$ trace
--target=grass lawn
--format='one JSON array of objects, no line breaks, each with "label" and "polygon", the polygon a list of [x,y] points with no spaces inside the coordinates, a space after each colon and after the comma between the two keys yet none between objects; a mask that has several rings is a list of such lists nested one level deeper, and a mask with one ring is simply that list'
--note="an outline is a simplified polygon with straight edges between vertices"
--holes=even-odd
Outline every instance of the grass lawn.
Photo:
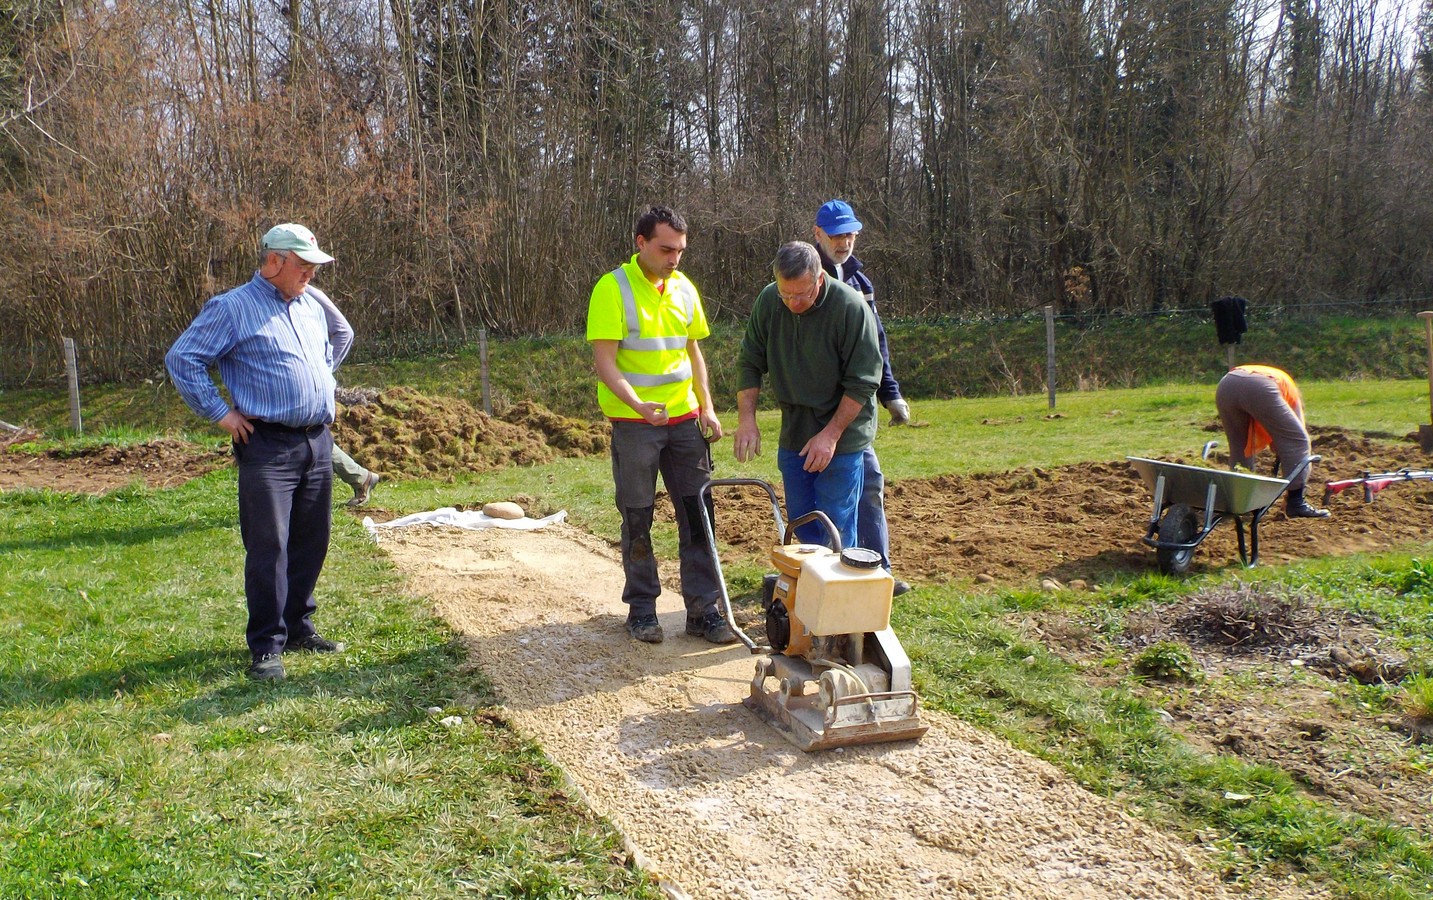
[{"label": "grass lawn", "polygon": [[[0,845],[0,896],[593,896],[657,896],[641,874],[627,869],[613,833],[571,800],[539,753],[487,714],[493,701],[480,673],[466,670],[452,634],[403,585],[351,518],[341,515],[321,589],[320,627],[351,645],[344,655],[290,658],[290,681],[256,686],[244,678],[242,575],[231,472],[225,470],[170,491],[128,488],[97,499],[31,491],[0,495]],[[1231,879],[1264,869],[1305,872],[1341,897],[1433,897],[1433,848],[1427,836],[1370,815],[1354,814],[1303,790],[1289,773],[1198,749],[1179,738],[1134,679],[1100,683],[1021,629],[1020,615],[1053,610],[1090,617],[1114,631],[1132,610],[1165,603],[1242,573],[1217,572],[1181,582],[1152,576],[1116,581],[1075,598],[1010,589],[976,593],[954,586],[923,588],[899,603],[894,626],[914,658],[924,703],[966,718],[1046,758],[1095,791],[1178,833],[1217,848]],[[1214,418],[1209,384],[1060,394],[1053,417],[1042,396],[912,401],[919,428],[882,430],[877,448],[890,480],[1119,459],[1127,454],[1195,457]],[[1311,592],[1327,604],[1378,611],[1420,665],[1431,659],[1433,565],[1417,553],[1255,570],[1259,582]],[[524,494],[542,509],[566,508],[575,524],[614,540],[617,528],[606,459],[581,459],[434,481],[384,482],[381,503],[397,513]],[[1425,381],[1304,382],[1311,423],[1401,436],[1428,413]],[[90,417],[95,430],[125,438],[175,426],[171,400],[153,388],[111,389]],[[718,475],[775,478],[775,412],[761,414],[767,452],[749,465],[732,460],[729,439],[717,447]],[[27,395],[5,418],[53,428],[56,398]],[[754,591],[761,570],[748,564],[728,570],[734,593]],[[1394,708],[1400,688],[1358,689],[1358,702]],[[1429,752],[1412,746],[1402,764],[1433,771]],[[672,558],[674,534],[659,534],[659,554]],[[190,420],[183,427],[209,443],[215,437]],[[449,714],[464,718],[458,728],[439,724]]]}]

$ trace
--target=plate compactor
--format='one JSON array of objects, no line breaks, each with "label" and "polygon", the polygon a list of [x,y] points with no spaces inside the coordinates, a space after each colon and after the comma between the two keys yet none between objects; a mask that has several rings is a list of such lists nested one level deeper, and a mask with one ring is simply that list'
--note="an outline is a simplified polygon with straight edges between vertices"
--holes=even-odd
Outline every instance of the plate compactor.
[{"label": "plate compactor", "polygon": [[[722,615],[740,641],[754,654],[765,654],[757,663],[746,705],[804,751],[918,738],[929,729],[919,718],[918,697],[912,688],[910,660],[889,625],[894,583],[875,552],[859,548],[842,549],[839,534],[827,515],[816,510],[784,526],[776,492],[769,483],[753,478],[714,479],[703,486],[701,505],[707,540],[716,548],[711,512],[711,489],[716,486],[756,486],[765,490],[771,502],[779,543],[770,550],[776,572],[765,576],[762,599],[769,646],[758,645],[736,625],[718,560]],[[809,521],[819,522],[827,530],[830,546],[791,542],[796,528]]]}]

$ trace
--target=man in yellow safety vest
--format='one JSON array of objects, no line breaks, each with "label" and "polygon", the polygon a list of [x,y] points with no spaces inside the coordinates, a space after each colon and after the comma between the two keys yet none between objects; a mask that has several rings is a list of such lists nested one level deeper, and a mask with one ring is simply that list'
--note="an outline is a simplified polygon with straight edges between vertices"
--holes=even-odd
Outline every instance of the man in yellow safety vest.
[{"label": "man in yellow safety vest", "polygon": [[723,434],[712,404],[707,367],[698,343],[711,333],[696,287],[677,268],[687,245],[687,226],[680,214],[659,205],[641,214],[634,227],[637,252],[631,260],[599,278],[590,297],[586,336],[593,346],[600,404],[612,427],[611,449],[617,504],[622,519],[621,549],[625,578],[623,601],[628,605],[627,630],[636,640],[659,644],[665,636],[655,610],[661,588],[650,536],[659,471],[672,502],[679,533],[680,574],[686,611],[685,633],[716,643],[732,643],[736,638],[717,609],[720,587],[715,557],[701,523],[700,488],[711,476],[710,444]]}]

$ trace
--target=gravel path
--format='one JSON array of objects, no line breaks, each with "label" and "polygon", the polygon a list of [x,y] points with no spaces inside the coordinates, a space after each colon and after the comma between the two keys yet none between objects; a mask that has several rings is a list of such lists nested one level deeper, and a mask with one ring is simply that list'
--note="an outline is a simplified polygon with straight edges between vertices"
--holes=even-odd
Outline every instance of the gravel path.
[{"label": "gravel path", "polygon": [[[616,824],[671,895],[701,898],[1214,898],[1232,896],[1191,849],[1126,815],[1114,805],[1079,788],[1051,766],[959,721],[930,715],[934,727],[921,741],[804,755],[739,704],[748,691],[754,659],[740,644],[718,648],[682,634],[681,602],[668,592],[660,603],[667,642],[641,646],[624,635],[620,564],[606,544],[564,525],[538,532],[476,532],[420,527],[383,534],[383,545],[412,582],[468,640],[477,665],[492,679],[514,726],[538,742],[599,812]],[[1260,885],[1258,897],[1307,897],[1292,887]]]}]

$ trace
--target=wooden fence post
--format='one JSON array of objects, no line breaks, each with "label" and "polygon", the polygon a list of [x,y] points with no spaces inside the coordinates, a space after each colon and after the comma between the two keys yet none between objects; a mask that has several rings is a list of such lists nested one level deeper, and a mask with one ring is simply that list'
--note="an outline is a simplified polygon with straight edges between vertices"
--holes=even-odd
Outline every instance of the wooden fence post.
[{"label": "wooden fence post", "polygon": [[487,331],[485,326],[481,326],[479,330],[480,370],[480,376],[482,399],[482,406],[484,413],[490,416],[492,412],[489,373],[488,348]]},{"label": "wooden fence post", "polygon": [[1054,320],[1054,305],[1045,305],[1044,310],[1046,323],[1048,406],[1051,410],[1055,409],[1056,403],[1056,366]]},{"label": "wooden fence post", "polygon": [[82,423],[80,405],[76,344],[72,338],[64,337],[63,342],[70,408],[71,427],[76,434],[82,434]]}]

